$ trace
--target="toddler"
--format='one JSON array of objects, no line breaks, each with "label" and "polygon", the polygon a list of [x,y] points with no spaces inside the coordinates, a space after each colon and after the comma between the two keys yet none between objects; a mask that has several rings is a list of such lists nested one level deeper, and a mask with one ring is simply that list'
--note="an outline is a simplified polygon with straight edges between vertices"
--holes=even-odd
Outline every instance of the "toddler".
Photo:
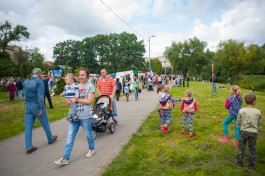
[{"label": "toddler", "polygon": [[[74,75],[71,73],[67,73],[65,77],[65,85],[63,93],[60,94],[61,98],[63,96],[65,96],[67,102],[69,99],[74,98],[78,99],[79,97],[79,89],[77,85],[75,85],[74,80]],[[74,103],[70,108],[68,114],[67,120],[72,121],[78,121],[79,119],[76,114],[77,107],[77,103]]]},{"label": "toddler", "polygon": [[228,109],[229,114],[226,118],[226,119],[223,123],[224,137],[218,139],[219,141],[224,142],[229,142],[228,135],[228,124],[235,120],[234,128],[235,132],[235,137],[234,135],[235,141],[234,139],[233,144],[236,148],[238,144],[239,131],[236,125],[236,121],[238,112],[241,108],[242,106],[242,101],[241,96],[242,98],[242,93],[239,86],[235,85],[231,87],[231,93],[232,95],[228,97],[225,103],[225,108]]},{"label": "toddler", "polygon": [[182,112],[183,110],[183,116],[182,131],[182,135],[185,136],[188,134],[185,131],[185,127],[187,120],[188,117],[189,121],[189,125],[190,139],[192,139],[194,138],[193,129],[193,115],[198,108],[196,101],[192,96],[192,92],[190,89],[185,92],[185,96],[182,100],[181,107]]},{"label": "toddler", "polygon": [[252,94],[245,96],[246,107],[239,110],[238,117],[236,124],[239,130],[240,130],[239,143],[237,154],[237,161],[236,165],[241,168],[243,165],[244,152],[246,147],[247,142],[248,143],[249,153],[248,152],[249,158],[249,169],[255,169],[256,149],[256,144],[259,128],[261,128],[261,111],[255,108],[254,107],[256,103],[256,96]]},{"label": "toddler", "polygon": [[172,119],[172,111],[171,111],[174,106],[175,99],[170,95],[169,91],[169,87],[161,85],[160,85],[158,86],[157,87],[157,93],[159,93],[159,97],[160,109],[158,110],[160,118],[161,126],[161,131],[165,133],[167,133],[171,130],[168,127]]},{"label": "toddler", "polygon": [[130,87],[128,81],[126,80],[125,82],[124,93],[126,97],[126,100],[128,103],[129,99],[130,91]]}]

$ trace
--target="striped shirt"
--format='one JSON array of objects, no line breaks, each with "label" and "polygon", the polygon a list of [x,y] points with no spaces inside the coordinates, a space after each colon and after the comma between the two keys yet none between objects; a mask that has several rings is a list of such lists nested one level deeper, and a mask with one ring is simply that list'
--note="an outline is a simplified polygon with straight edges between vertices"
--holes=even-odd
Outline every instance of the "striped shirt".
[{"label": "striped shirt", "polygon": [[107,76],[106,79],[102,79],[104,78],[100,77],[97,83],[97,89],[98,87],[101,93],[102,94],[107,95],[109,96],[113,94],[113,90],[115,86],[116,89],[116,85],[115,82],[113,78],[109,76]]},{"label": "striped shirt", "polygon": [[74,84],[69,85],[65,85],[65,86],[64,90],[62,94],[64,95],[66,99],[70,99],[76,97],[78,98],[79,96],[79,87],[73,83]]}]

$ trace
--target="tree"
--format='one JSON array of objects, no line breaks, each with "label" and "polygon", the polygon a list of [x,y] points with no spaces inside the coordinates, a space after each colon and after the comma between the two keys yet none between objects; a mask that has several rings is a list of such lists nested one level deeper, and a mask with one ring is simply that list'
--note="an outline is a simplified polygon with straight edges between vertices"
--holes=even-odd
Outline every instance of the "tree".
[{"label": "tree", "polygon": [[31,48],[26,51],[26,52],[28,56],[28,62],[32,64],[36,69],[36,67],[39,68],[44,69],[44,63],[43,65],[45,58],[44,56],[41,52],[40,54],[40,49],[36,47],[35,48]]},{"label": "tree", "polygon": [[188,72],[195,74],[200,74],[202,70],[202,68],[207,62],[207,61],[204,54],[204,50],[206,46],[206,42],[201,41],[197,38],[195,37],[187,41],[186,39],[183,43],[181,42],[175,43],[177,42],[172,42],[171,46],[166,48],[164,54],[169,60],[173,68],[173,72],[176,73],[180,73],[185,77],[186,77]]},{"label": "tree", "polygon": [[54,49],[53,53],[53,57],[55,60],[55,64],[64,64],[64,65],[68,62],[69,66],[73,67],[75,69],[80,66],[84,66],[89,68],[92,72],[96,73],[102,68],[106,68],[110,73],[119,71],[135,69],[141,70],[145,69],[144,61],[144,57],[145,50],[143,41],[137,41],[137,37],[135,34],[131,34],[124,32],[120,34],[111,34],[107,35],[99,34],[93,37],[87,37],[81,41],[77,41],[69,40],[63,42],[57,43]]},{"label": "tree", "polygon": [[157,74],[162,74],[164,70],[163,69],[162,65],[158,58],[154,58],[156,59],[151,59],[151,61],[152,71],[156,73]]},{"label": "tree", "polygon": [[5,49],[9,42],[10,43],[12,41],[20,41],[21,38],[25,38],[28,39],[30,35],[31,34],[27,31],[27,27],[26,27],[22,25],[16,25],[12,30],[12,24],[7,21],[3,22],[5,23],[0,23],[0,46],[2,49],[4,53],[5,51]]}]

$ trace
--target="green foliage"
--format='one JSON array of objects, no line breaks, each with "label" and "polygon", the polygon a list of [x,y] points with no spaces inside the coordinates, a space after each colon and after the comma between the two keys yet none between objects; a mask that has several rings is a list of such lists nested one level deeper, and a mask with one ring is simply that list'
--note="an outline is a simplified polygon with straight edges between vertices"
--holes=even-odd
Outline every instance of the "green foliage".
[{"label": "green foliage", "polygon": [[173,67],[173,71],[176,75],[176,73],[184,75],[184,77],[186,77],[188,72],[191,75],[200,75],[204,66],[210,61],[206,60],[210,58],[205,57],[205,55],[204,50],[206,46],[206,42],[200,41],[198,38],[194,37],[194,38],[187,40],[189,41],[185,40],[182,44],[182,42],[177,42],[179,43],[172,42],[171,46],[166,48],[164,55],[168,58],[170,62]]},{"label": "green foliage", "polygon": [[13,65],[9,54],[7,53],[0,53],[0,78],[7,77],[13,75],[14,75],[15,72],[16,74],[15,70],[14,65]]},{"label": "green foliage", "polygon": [[258,74],[265,73],[265,50],[261,47],[257,45],[252,44],[246,47],[244,42],[242,42],[234,40],[227,40],[229,41],[220,42],[218,46],[217,52],[215,53],[214,58],[215,70],[220,77],[225,81],[228,77],[232,77],[232,79],[236,79],[241,76],[248,74]]},{"label": "green foliage", "polygon": [[99,34],[93,37],[87,37],[81,41],[77,41],[69,40],[62,42],[58,43],[54,48],[53,57],[55,60],[55,64],[59,64],[65,65],[67,61],[69,65],[74,69],[81,67],[88,67],[91,71],[91,73],[99,73],[101,68],[106,68],[109,73],[119,71],[136,69],[141,70],[145,70],[144,60],[143,56],[145,51],[144,46],[144,41],[137,41],[136,35],[124,32],[120,34],[113,34],[105,35]]},{"label": "green foliage", "polygon": [[[110,175],[121,176],[150,175],[172,176],[179,175],[183,176],[198,175],[238,176],[243,175],[265,175],[264,161],[265,155],[265,129],[261,128],[257,142],[257,168],[253,172],[247,169],[248,162],[247,149],[245,153],[244,168],[240,169],[236,168],[236,148],[232,146],[232,140],[234,135],[234,122],[229,125],[229,138],[231,142],[227,143],[218,142],[218,138],[222,137],[223,133],[222,124],[228,114],[227,110],[223,108],[226,99],[230,94],[230,89],[218,89],[218,94],[212,97],[211,92],[211,85],[190,81],[190,87],[193,92],[193,96],[197,101],[199,109],[194,115],[193,127],[195,135],[195,139],[191,140],[187,137],[181,136],[181,130],[183,114],[179,108],[180,103],[177,103],[172,111],[172,121],[170,125],[171,133],[163,134],[160,130],[160,121],[156,108],[142,124],[136,133],[132,135],[130,141],[125,145],[120,153],[101,175],[106,176],[112,176]],[[257,102],[256,107],[261,110],[263,115],[265,112],[264,102],[265,100],[265,92],[254,92],[257,96]],[[177,88],[175,87],[171,90],[171,94],[176,98],[182,98],[186,89],[181,87]],[[249,90],[242,89],[244,95],[249,94]],[[188,131],[188,124],[186,124],[186,131]]]},{"label": "green foliage", "polygon": [[160,74],[163,73],[164,69],[163,71],[162,68],[163,70],[161,62],[156,58],[157,59],[151,59],[151,65],[152,71],[156,73],[156,74]]},{"label": "green foliage", "polygon": [[25,38],[28,39],[30,35],[31,34],[27,31],[27,27],[26,27],[22,25],[16,25],[12,30],[12,25],[6,20],[4,23],[0,23],[0,48],[2,48],[4,54],[7,45],[12,41],[20,41],[21,38]]},{"label": "green foliage", "polygon": [[244,88],[249,89],[253,87],[254,87],[254,90],[264,91],[265,89],[265,75],[246,75],[248,76],[244,76],[241,80],[240,78],[239,85],[239,86]]},{"label": "green foliage", "polygon": [[55,94],[58,95],[63,92],[65,85],[65,80],[62,78],[60,78],[56,83],[56,87]]}]

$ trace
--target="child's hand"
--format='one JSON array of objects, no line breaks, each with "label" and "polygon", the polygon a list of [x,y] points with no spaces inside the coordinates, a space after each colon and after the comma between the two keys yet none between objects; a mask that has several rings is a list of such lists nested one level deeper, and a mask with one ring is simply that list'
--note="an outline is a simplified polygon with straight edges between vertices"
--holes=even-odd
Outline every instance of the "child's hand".
[{"label": "child's hand", "polygon": [[63,97],[63,93],[62,94],[61,92],[60,97]]}]

